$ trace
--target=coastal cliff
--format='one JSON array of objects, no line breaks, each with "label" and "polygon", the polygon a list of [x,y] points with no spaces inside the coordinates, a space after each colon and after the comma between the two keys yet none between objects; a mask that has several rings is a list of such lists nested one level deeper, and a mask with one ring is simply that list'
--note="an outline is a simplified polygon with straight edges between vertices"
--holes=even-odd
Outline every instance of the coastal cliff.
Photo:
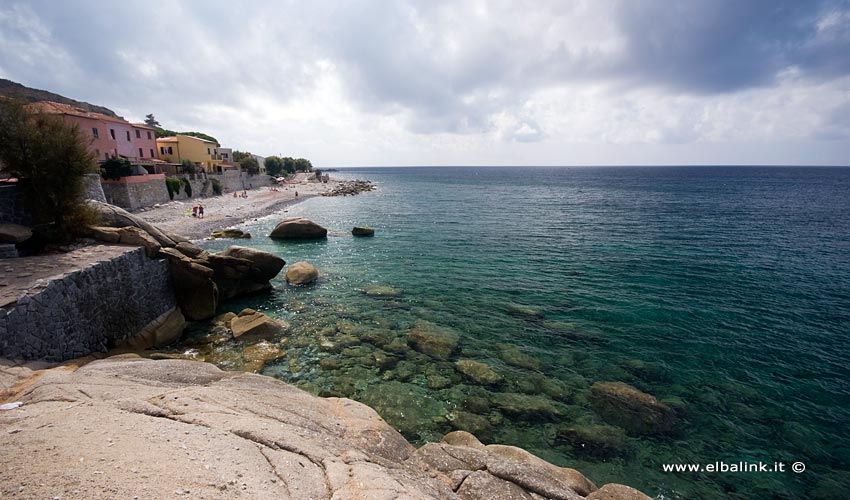
[{"label": "coastal cliff", "polygon": [[645,494],[621,485],[597,486],[574,469],[556,467],[519,448],[496,445],[485,446],[468,433],[454,432],[417,450],[367,406],[344,398],[320,398],[267,376],[222,371],[210,364],[180,360],[153,361],[125,354],[79,366],[74,364],[34,372],[24,367],[0,366],[0,379],[9,387],[3,397],[23,404],[0,414],[0,446],[15,453],[0,454],[2,492],[30,498],[76,497],[205,498],[377,499],[406,498],[416,499],[617,500],[647,500]]}]

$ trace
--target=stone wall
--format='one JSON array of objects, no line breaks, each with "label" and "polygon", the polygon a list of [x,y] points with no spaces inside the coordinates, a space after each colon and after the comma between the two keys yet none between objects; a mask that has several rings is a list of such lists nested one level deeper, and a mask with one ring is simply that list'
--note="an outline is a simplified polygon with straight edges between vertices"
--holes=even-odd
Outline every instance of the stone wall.
[{"label": "stone wall", "polygon": [[29,226],[33,222],[29,214],[25,196],[22,190],[16,185],[0,186],[0,223],[7,223],[24,225]]},{"label": "stone wall", "polygon": [[164,313],[175,307],[176,302],[166,261],[147,259],[143,249],[137,248],[103,260],[90,263],[79,269],[42,282],[21,295],[19,299],[0,308],[0,357],[26,359],[64,360],[86,355],[92,352],[102,352],[141,330],[148,324]]},{"label": "stone wall", "polygon": [[106,201],[111,204],[130,210],[153,206],[154,204],[170,202],[167,191],[164,174],[149,174],[151,175],[125,177],[118,180],[103,180],[102,185]]},{"label": "stone wall", "polygon": [[84,199],[106,202],[105,194],[101,182],[101,176],[98,174],[86,174],[84,177]]}]

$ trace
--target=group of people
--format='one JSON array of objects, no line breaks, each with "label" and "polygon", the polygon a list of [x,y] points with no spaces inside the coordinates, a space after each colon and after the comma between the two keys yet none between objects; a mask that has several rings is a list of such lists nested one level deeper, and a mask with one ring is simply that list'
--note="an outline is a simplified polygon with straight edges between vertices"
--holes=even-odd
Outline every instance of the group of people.
[{"label": "group of people", "polygon": [[233,197],[249,198],[246,190],[243,190],[243,191],[240,196],[235,190],[233,193]]},{"label": "group of people", "polygon": [[193,217],[202,218],[204,218],[204,209],[203,205],[199,204],[200,205],[194,206],[192,207],[191,212]]}]

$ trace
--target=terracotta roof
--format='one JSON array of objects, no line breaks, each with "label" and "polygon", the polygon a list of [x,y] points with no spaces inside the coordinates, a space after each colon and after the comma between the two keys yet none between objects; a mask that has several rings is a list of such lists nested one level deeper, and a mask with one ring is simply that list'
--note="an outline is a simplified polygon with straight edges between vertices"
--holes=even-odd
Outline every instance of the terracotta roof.
[{"label": "terracotta roof", "polygon": [[174,136],[167,136],[169,137],[164,137],[156,138],[156,141],[159,142],[171,143],[175,143],[180,142],[178,138]]},{"label": "terracotta roof", "polygon": [[122,119],[109,116],[100,113],[90,112],[70,105],[58,103],[50,101],[42,101],[34,103],[28,105],[29,108],[38,112],[52,114],[62,114],[87,118],[118,123],[129,125],[127,121]]},{"label": "terracotta roof", "polygon": [[132,127],[147,129],[152,131],[156,129],[154,128],[142,123],[131,123]]},{"label": "terracotta roof", "polygon": [[177,136],[196,140],[211,144],[217,144],[213,141],[211,141],[204,139],[198,137],[185,135],[181,134],[177,134]]}]

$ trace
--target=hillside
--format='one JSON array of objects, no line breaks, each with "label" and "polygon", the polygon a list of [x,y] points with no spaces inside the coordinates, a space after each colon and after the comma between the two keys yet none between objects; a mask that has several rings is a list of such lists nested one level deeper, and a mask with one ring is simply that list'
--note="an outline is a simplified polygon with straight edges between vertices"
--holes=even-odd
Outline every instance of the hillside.
[{"label": "hillside", "polygon": [[0,96],[15,97],[28,102],[51,101],[75,106],[87,111],[99,113],[110,116],[121,118],[114,112],[108,108],[68,98],[48,91],[30,88],[16,82],[0,78]]}]

